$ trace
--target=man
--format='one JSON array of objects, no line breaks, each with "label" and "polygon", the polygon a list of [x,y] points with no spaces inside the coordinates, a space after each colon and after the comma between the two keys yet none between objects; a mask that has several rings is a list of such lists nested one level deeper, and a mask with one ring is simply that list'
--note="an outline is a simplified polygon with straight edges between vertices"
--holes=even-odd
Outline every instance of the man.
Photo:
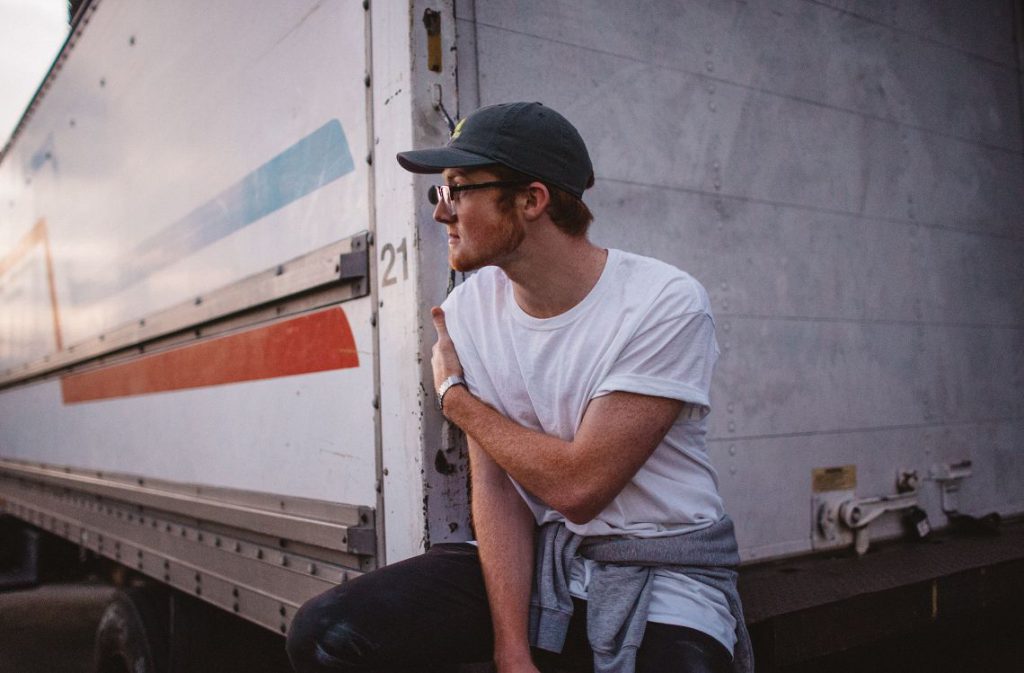
[{"label": "man", "polygon": [[582,138],[567,119],[536,102],[484,107],[458,124],[446,148],[399,153],[398,160],[408,171],[443,174],[444,184],[431,188],[435,219],[446,226],[450,266],[459,271],[478,271],[431,313],[438,335],[431,363],[442,413],[466,432],[470,455],[476,545],[437,545],[422,556],[367,574],[308,603],[294,619],[288,649],[297,670],[398,670],[492,658],[500,673],[537,670],[664,671],[753,670],[735,584],[736,545],[704,448],[710,379],[718,350],[706,292],[691,276],[655,260],[595,246],[585,236],[592,216],[580,197],[594,183],[591,162]]}]

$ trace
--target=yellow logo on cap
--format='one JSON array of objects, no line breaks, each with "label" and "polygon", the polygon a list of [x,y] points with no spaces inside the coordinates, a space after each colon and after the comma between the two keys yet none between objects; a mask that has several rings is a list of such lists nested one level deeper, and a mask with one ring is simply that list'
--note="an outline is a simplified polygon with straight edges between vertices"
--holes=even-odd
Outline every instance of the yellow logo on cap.
[{"label": "yellow logo on cap", "polygon": [[451,136],[451,140],[455,140],[460,136],[462,128],[466,120],[462,118],[457,124],[452,132]]}]

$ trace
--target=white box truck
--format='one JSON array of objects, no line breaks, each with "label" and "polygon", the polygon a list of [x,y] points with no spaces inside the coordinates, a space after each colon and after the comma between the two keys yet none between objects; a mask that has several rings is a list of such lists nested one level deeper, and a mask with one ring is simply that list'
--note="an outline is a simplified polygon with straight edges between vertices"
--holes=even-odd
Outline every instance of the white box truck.
[{"label": "white box truck", "polygon": [[485,103],[539,99],[577,124],[593,155],[598,183],[585,197],[596,215],[594,241],[660,258],[695,274],[711,293],[722,354],[715,380],[709,450],[741,547],[749,619],[768,633],[757,641],[765,671],[854,643],[813,635],[815,612],[899,587],[922,588],[935,618],[947,599],[943,581],[1021,567],[1021,536],[1011,523],[1000,538],[959,540],[915,572],[879,583],[874,557],[905,569],[896,541],[877,554],[841,559],[851,586],[809,577],[837,552],[864,554],[874,540],[919,537],[957,520],[985,528],[1024,512],[1024,165],[1022,153],[1021,3],[1010,0],[887,3],[803,0],[604,3],[575,0],[291,0],[287,2],[91,0],[77,11],[70,36],[0,157],[0,511],[46,535],[59,536],[147,581],[188,594],[275,632],[285,632],[298,605],[333,584],[443,542],[469,539],[467,459],[461,440],[435,410],[428,360],[433,334],[428,312],[450,288],[443,231],[432,222],[425,196],[430,179],[400,170],[395,152],[444,144],[452,120]]}]

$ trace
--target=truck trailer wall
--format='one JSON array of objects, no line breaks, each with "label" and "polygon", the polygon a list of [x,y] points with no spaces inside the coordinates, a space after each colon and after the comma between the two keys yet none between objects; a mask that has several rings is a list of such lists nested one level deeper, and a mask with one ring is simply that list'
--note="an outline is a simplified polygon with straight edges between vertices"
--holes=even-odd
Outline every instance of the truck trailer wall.
[{"label": "truck trailer wall", "polygon": [[380,507],[379,407],[374,229],[369,13],[362,3],[344,2],[142,4],[117,0],[95,0],[84,7],[63,50],[0,161],[0,506],[5,511],[278,632],[304,600],[384,559],[376,514]]},{"label": "truck trailer wall", "polygon": [[[970,514],[1024,512],[1024,227],[1024,174],[1019,51],[1014,36],[1013,1],[877,3],[798,0],[640,3],[458,2],[459,88],[463,108],[517,99],[538,100],[560,110],[580,128],[595,161],[596,185],[585,197],[595,214],[594,241],[660,258],[693,273],[710,291],[721,352],[713,389],[709,448],[745,561],[810,551],[815,523],[813,471],[854,465],[856,497],[893,495],[899,470],[917,471],[919,502],[936,528],[946,523],[932,470],[970,460],[972,474],[961,482],[957,508]],[[900,535],[899,516],[880,519],[873,535]]]},{"label": "truck trailer wall", "polygon": [[[253,13],[247,3],[175,3],[156,7],[110,0],[92,3],[57,76],[3,160],[3,202],[3,369],[16,373],[19,367],[109,336],[116,329],[193,301],[199,305],[213,289],[244,286],[245,279],[369,229],[363,7],[349,3],[286,3]],[[0,395],[4,457],[103,471],[123,471],[166,479],[376,506],[371,304],[368,298],[250,332],[238,325],[218,344],[200,343],[13,388]],[[197,375],[168,380],[168,369],[188,369]],[[331,361],[310,351],[336,348]],[[305,374],[280,377],[296,366]]]}]

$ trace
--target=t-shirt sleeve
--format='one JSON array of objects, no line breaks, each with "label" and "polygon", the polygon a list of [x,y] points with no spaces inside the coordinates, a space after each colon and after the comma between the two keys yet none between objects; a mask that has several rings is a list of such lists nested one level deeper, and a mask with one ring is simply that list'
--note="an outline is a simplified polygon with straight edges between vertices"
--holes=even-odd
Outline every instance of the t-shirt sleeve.
[{"label": "t-shirt sleeve", "polygon": [[688,403],[682,417],[698,421],[710,412],[709,392],[713,370],[718,354],[713,317],[705,311],[695,311],[660,318],[650,326],[642,327],[624,348],[591,397],[596,397],[613,392],[628,392],[677,399]]}]

